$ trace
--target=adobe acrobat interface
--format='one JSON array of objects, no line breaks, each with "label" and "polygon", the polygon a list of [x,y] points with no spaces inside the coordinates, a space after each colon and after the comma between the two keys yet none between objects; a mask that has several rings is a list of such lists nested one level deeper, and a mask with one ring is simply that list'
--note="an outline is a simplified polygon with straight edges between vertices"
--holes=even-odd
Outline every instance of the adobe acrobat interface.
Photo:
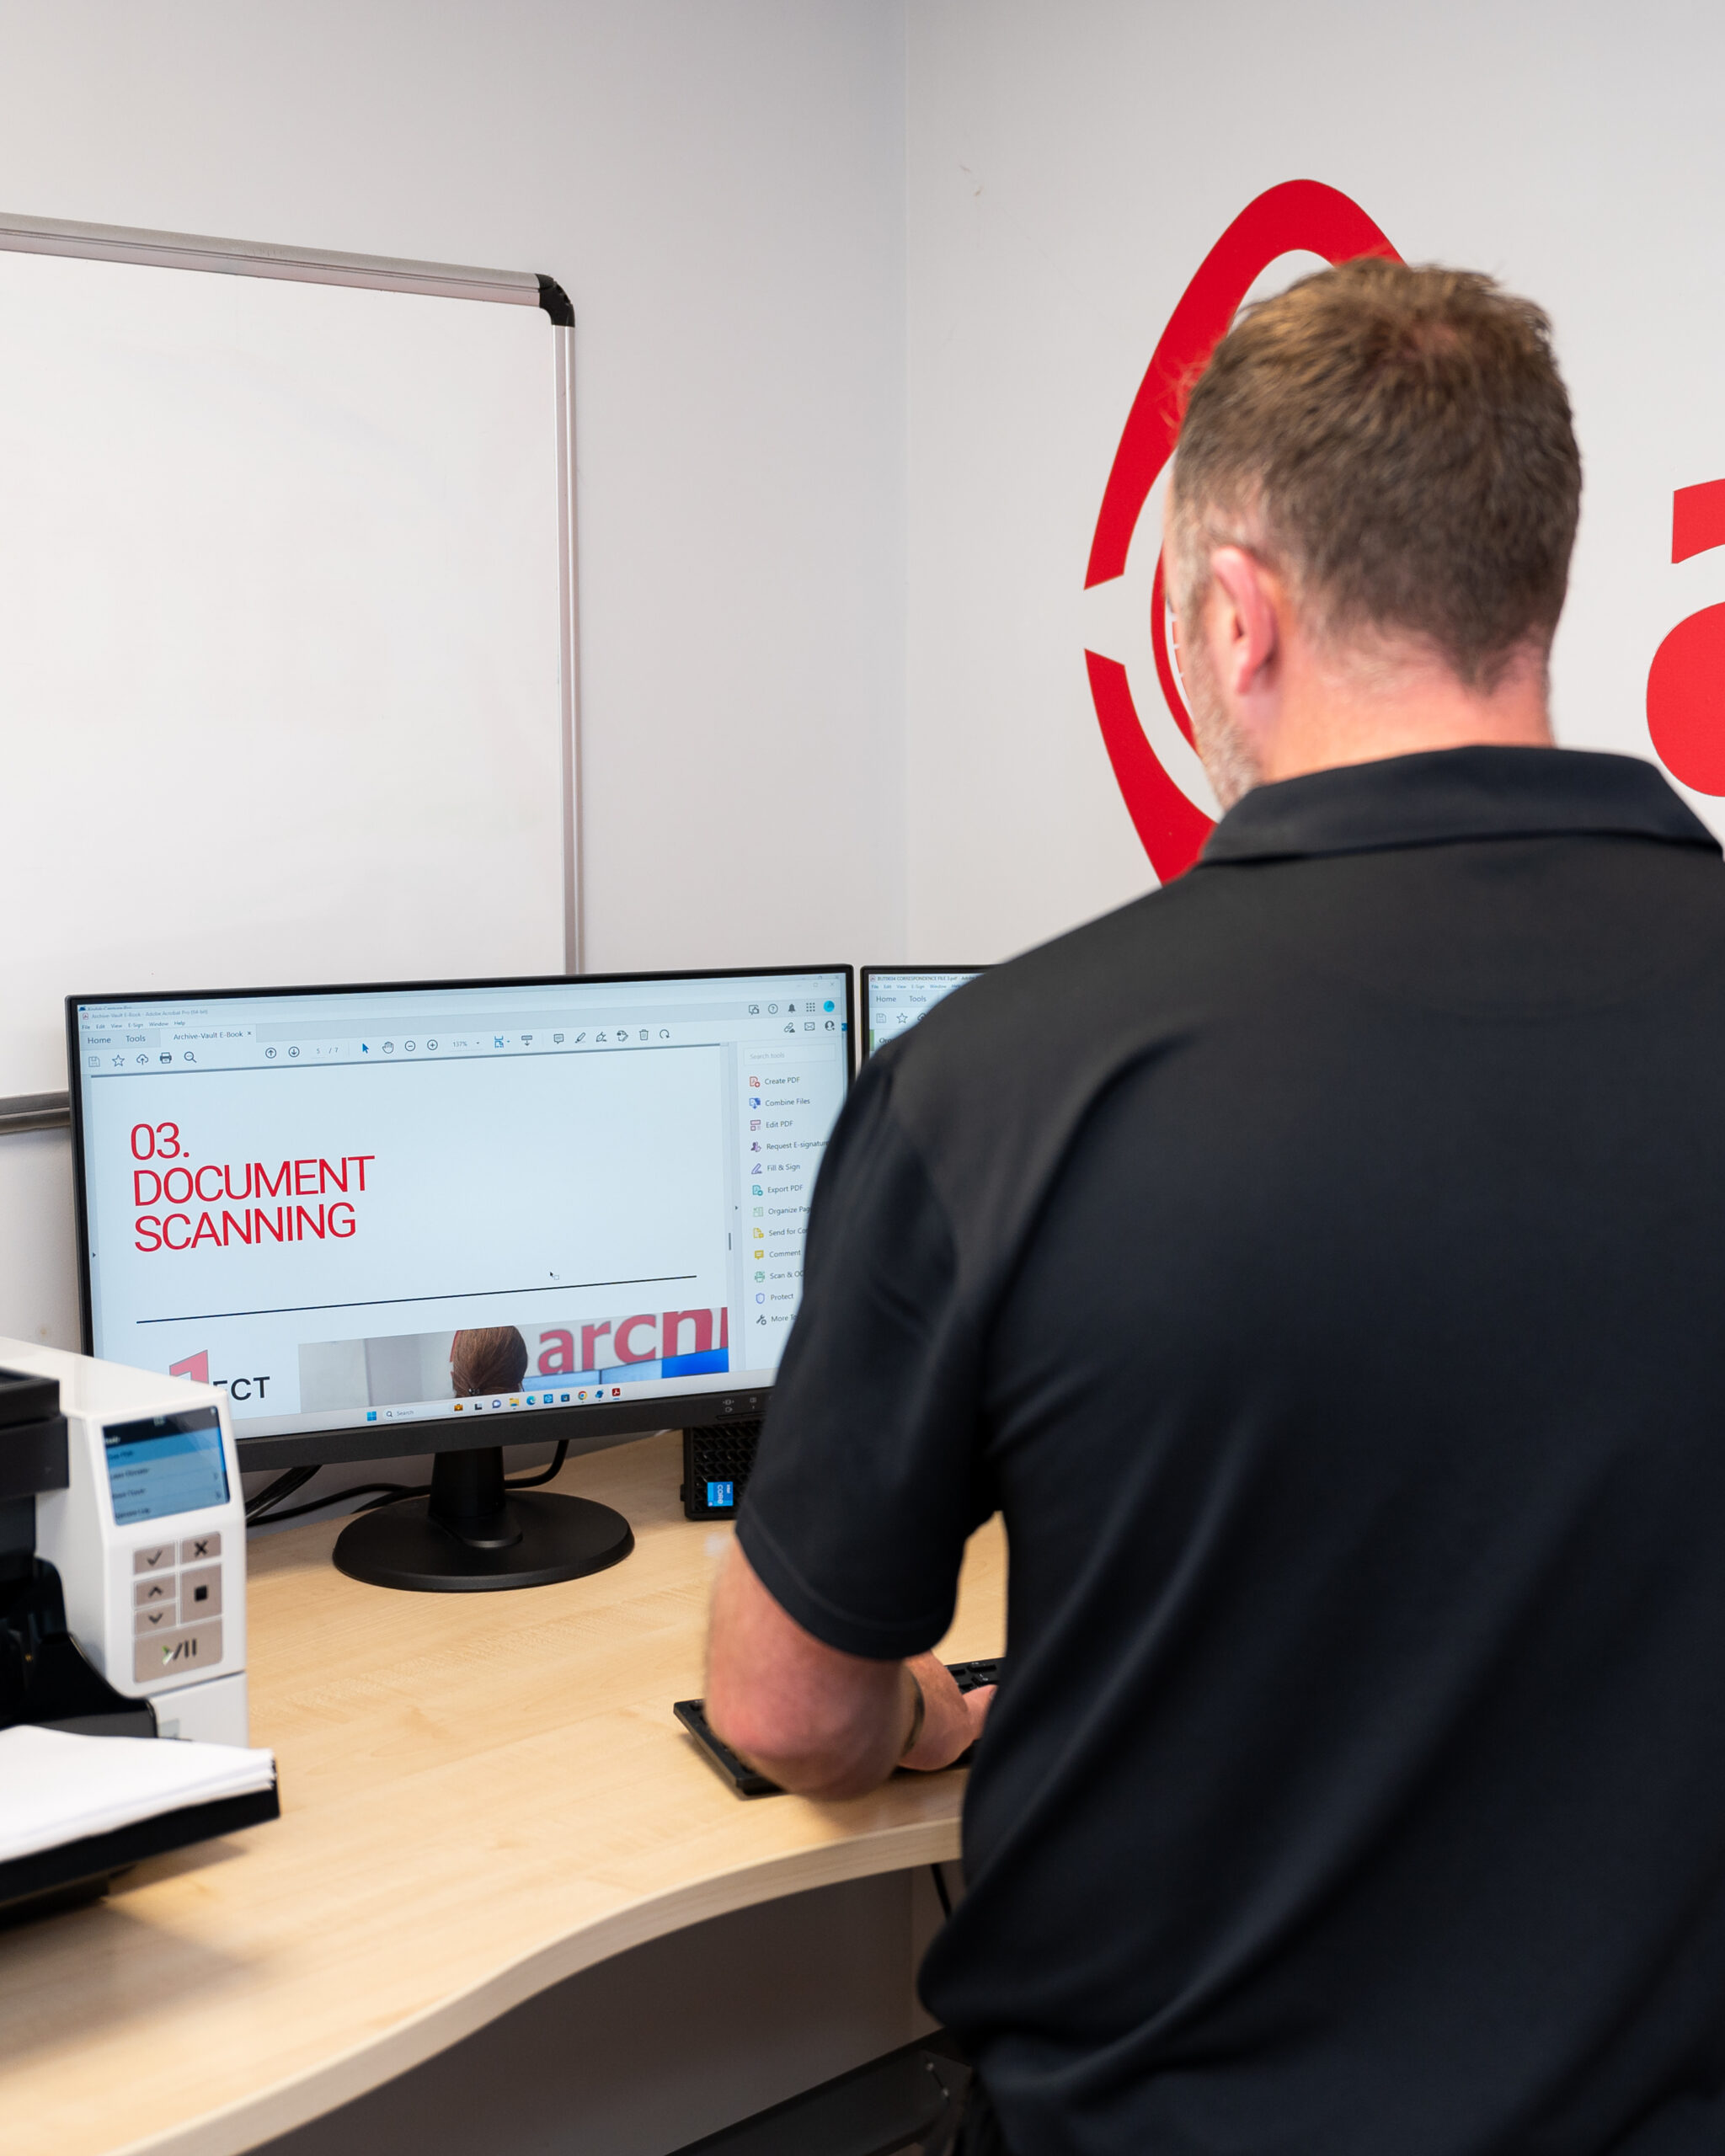
[{"label": "adobe acrobat interface", "polygon": [[955,990],[976,978],[976,971],[945,971],[906,969],[896,971],[871,970],[868,982],[867,1008],[863,1015],[865,1052],[870,1054],[914,1025],[927,1011]]},{"label": "adobe acrobat interface", "polygon": [[242,1436],[258,1436],[738,1389],[770,1383],[800,1298],[804,1228],[814,1180],[848,1081],[845,979],[838,973],[88,1003],[77,1011],[88,1263],[95,1354],[224,1387]]}]

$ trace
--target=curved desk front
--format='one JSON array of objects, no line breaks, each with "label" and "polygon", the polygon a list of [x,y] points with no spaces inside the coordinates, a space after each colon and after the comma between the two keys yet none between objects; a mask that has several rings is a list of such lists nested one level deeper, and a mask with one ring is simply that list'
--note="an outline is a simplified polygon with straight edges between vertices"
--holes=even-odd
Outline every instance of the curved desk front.
[{"label": "curved desk front", "polygon": [[[0,2113],[8,2150],[61,2156],[148,2148],[186,2156],[229,2156],[306,2122],[396,2077],[559,1981],[629,1948],[713,1916],[806,1888],[956,1857],[964,1774],[899,1778],[868,1798],[839,1804],[736,1797],[675,1722],[671,1701],[701,1692],[707,1595],[730,1529],[687,1523],[677,1501],[681,1443],[668,1434],[572,1462],[557,1485],[617,1505],[634,1524],[638,1548],[622,1565],[589,1579],[521,1593],[442,1596],[382,1592],[343,1578],[328,1561],[336,1526],[309,1525],[253,1545],[248,1588],[253,1741],[276,1749],[284,1805],[278,1823],[137,1868],[102,1903],[0,1932]],[[1004,1548],[995,1523],[971,1545],[948,1660],[1001,1652]]]}]

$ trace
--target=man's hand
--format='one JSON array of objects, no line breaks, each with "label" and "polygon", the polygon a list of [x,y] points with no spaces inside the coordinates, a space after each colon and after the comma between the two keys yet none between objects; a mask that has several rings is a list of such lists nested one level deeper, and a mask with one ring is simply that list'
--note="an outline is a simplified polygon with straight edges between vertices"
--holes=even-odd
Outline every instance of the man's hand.
[{"label": "man's hand", "polygon": [[948,1766],[980,1737],[996,1689],[992,1685],[962,1694],[950,1671],[932,1652],[916,1657],[902,1665],[921,1688],[925,1703],[924,1725],[916,1744],[897,1764],[929,1772]]},{"label": "man's hand", "polygon": [[[927,1771],[949,1765],[980,1734],[994,1688],[961,1694],[949,1672],[930,1653],[906,1662],[857,1657],[828,1646],[800,1627],[768,1593],[734,1541],[715,1587],[711,1622],[706,1710],[710,1724],[730,1748],[784,1788],[824,1797],[855,1796],[879,1785],[900,1764]],[[912,1679],[923,1694],[922,1726],[908,1753],[904,1748],[914,1725],[916,1695]]]}]

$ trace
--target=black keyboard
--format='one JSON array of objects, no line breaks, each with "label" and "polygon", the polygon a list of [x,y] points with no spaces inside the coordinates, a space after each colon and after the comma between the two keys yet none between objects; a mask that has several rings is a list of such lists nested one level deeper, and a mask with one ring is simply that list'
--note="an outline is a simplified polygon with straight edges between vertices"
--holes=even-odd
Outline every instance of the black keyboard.
[{"label": "black keyboard", "polygon": [[[745,1763],[719,1739],[707,1721],[702,1700],[675,1702],[673,1711],[709,1759],[740,1796],[750,1797],[784,1792],[780,1786]],[[1004,1668],[1003,1657],[948,1664],[960,1691],[964,1693],[998,1683]],[[953,1763],[954,1766],[969,1764],[972,1755],[969,1750]]]}]

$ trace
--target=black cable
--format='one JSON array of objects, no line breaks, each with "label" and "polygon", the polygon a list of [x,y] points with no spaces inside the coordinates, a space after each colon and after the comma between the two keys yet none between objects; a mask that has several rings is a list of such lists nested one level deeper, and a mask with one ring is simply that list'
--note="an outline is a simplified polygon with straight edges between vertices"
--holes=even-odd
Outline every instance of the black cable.
[{"label": "black cable", "polygon": [[384,1484],[352,1486],[328,1493],[324,1497],[302,1506],[274,1510],[263,1517],[264,1522],[273,1523],[306,1517],[364,1492],[380,1492],[382,1495],[368,1498],[367,1503],[356,1509],[369,1509],[375,1505],[389,1502],[403,1497],[427,1494],[428,1485],[418,1487]]},{"label": "black cable", "polygon": [[[430,1495],[431,1485],[411,1486],[381,1484],[355,1486],[357,1490],[380,1493],[367,1496],[366,1502],[355,1508],[358,1511],[369,1511],[410,1498]],[[567,1454],[569,1440],[559,1441],[552,1464],[540,1474],[516,1480],[505,1481],[505,1492],[532,1488],[551,1481],[562,1469]],[[332,1494],[337,1497],[355,1495],[355,1488]],[[271,1517],[288,1517],[285,1514],[275,1514]],[[304,1509],[318,1509],[313,1505]]]},{"label": "black cable", "polygon": [[380,1494],[367,1497],[365,1502],[355,1508],[360,1512],[379,1508],[409,1498],[430,1496],[431,1485],[408,1486],[382,1484],[355,1486],[360,1490],[376,1491]]},{"label": "black cable", "polygon": [[[430,1494],[430,1485],[410,1486],[382,1483],[355,1486],[328,1493],[323,1498],[286,1510],[269,1501],[291,1496],[319,1470],[316,1466],[290,1470],[247,1505],[247,1523],[280,1522],[306,1517],[339,1502],[364,1493],[366,1501],[355,1510],[367,1511],[403,1500]],[[561,1470],[567,1457],[569,1440],[558,1442],[551,1464],[540,1474],[505,1482],[505,1491],[530,1489],[551,1481]]]},{"label": "black cable", "polygon": [[266,1515],[275,1505],[304,1486],[318,1471],[318,1465],[292,1467],[274,1480],[263,1490],[244,1502],[244,1517],[248,1523]]},{"label": "black cable", "polygon": [[569,1449],[569,1441],[565,1439],[558,1443],[553,1461],[542,1473],[526,1478],[506,1481],[505,1486],[506,1490],[522,1490],[538,1486],[553,1480],[562,1470]]},{"label": "black cable", "polygon": [[950,1920],[953,1913],[952,1900],[943,1875],[943,1868],[940,1863],[933,1863],[931,1866],[937,1892],[946,1919]]}]

